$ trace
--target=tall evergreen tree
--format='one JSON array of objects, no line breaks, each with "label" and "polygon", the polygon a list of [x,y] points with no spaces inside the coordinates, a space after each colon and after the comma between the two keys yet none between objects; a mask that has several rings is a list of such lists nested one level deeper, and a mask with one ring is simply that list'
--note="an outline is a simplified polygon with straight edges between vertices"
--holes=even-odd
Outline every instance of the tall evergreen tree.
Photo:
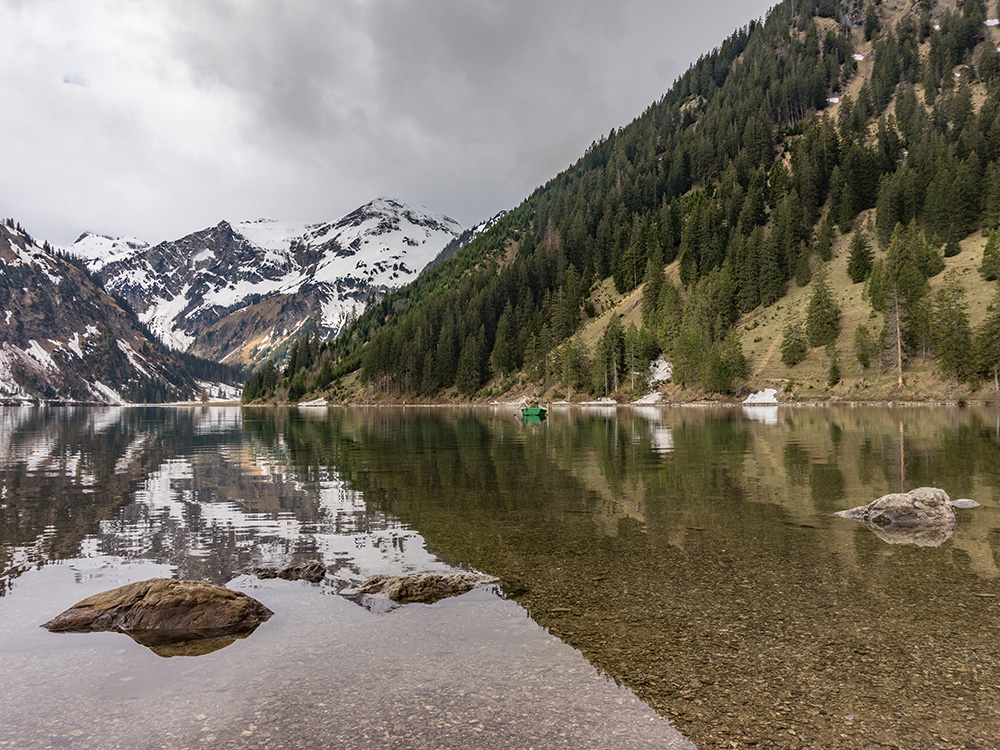
[{"label": "tall evergreen tree", "polygon": [[819,225],[816,242],[816,251],[821,260],[825,262],[832,260],[832,250],[834,226],[828,214]]},{"label": "tall evergreen tree", "polygon": [[945,375],[954,377],[957,385],[960,378],[967,374],[971,364],[972,344],[972,336],[965,298],[965,291],[953,270],[945,278],[944,283],[935,296],[933,318],[933,335],[939,367]]},{"label": "tall evergreen tree", "polygon": [[508,301],[497,325],[494,348],[490,358],[493,370],[501,379],[512,373],[517,367],[516,345],[516,332],[514,326],[514,320],[513,309],[509,301]]},{"label": "tall evergreen tree", "polygon": [[654,328],[658,314],[662,291],[665,281],[663,265],[659,252],[654,252],[647,263],[641,307],[642,320],[644,327]]},{"label": "tall evergreen tree", "polygon": [[859,283],[867,280],[871,272],[874,256],[870,243],[864,230],[859,228],[852,237],[848,262],[848,273],[853,283]]},{"label": "tall evergreen tree", "polygon": [[485,352],[485,327],[480,326],[479,331],[467,337],[460,356],[455,377],[455,384],[460,393],[470,396],[474,396],[482,386],[484,378]]},{"label": "tall evergreen tree", "polygon": [[1000,292],[998,292],[988,310],[988,315],[976,331],[975,340],[974,358],[976,369],[980,372],[992,374],[995,390],[1000,391]]},{"label": "tall evergreen tree", "polygon": [[841,310],[834,299],[827,282],[825,274],[821,274],[815,281],[812,295],[807,308],[806,325],[806,334],[811,347],[826,346],[834,343],[839,335],[840,327]]},{"label": "tall evergreen tree", "polygon": [[927,290],[927,280],[920,272],[908,236],[901,226],[897,226],[889,245],[885,258],[874,266],[869,282],[869,298],[874,309],[886,313],[885,338],[889,346],[889,354],[897,373],[897,387],[903,387],[903,365],[915,343],[914,338],[919,328],[917,324],[923,299]]},{"label": "tall evergreen tree", "polygon": [[665,281],[661,290],[658,318],[654,326],[654,331],[657,335],[661,349],[669,353],[673,350],[674,343],[680,332],[683,313],[683,303],[679,288],[671,282]]},{"label": "tall evergreen tree", "polygon": [[990,281],[1000,278],[1000,229],[993,229],[984,248],[983,258],[978,270],[983,279]]},{"label": "tall evergreen tree", "polygon": [[808,352],[808,341],[801,321],[790,322],[785,326],[780,347],[781,355],[781,361],[787,366],[791,367],[796,365],[804,359]]}]

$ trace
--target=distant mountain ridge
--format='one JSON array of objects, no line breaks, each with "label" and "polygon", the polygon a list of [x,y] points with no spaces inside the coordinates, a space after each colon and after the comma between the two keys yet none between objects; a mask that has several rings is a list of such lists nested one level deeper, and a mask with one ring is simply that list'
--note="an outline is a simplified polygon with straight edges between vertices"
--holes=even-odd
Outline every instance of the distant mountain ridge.
[{"label": "distant mountain ridge", "polygon": [[201,387],[180,357],[148,337],[137,319],[99,286],[82,267],[36,243],[21,228],[0,223],[0,402],[30,402],[47,401],[117,403],[136,401],[169,401],[194,397]]},{"label": "distant mountain ridge", "polygon": [[225,222],[155,246],[133,238],[114,239],[89,233],[82,236],[66,250],[82,259],[108,290],[128,300],[141,319],[159,339],[171,348],[230,363],[251,363],[272,356],[290,339],[307,330],[317,330],[325,339],[335,336],[365,309],[366,304],[413,280],[438,253],[465,230],[453,219],[388,198],[373,200],[334,222],[300,225],[263,219],[233,224]]}]

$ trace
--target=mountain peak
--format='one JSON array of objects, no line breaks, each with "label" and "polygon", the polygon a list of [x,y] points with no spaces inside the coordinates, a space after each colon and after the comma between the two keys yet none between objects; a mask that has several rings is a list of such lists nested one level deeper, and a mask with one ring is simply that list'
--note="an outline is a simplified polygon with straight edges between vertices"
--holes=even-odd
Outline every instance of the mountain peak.
[{"label": "mountain peak", "polygon": [[214,226],[150,248],[149,244],[85,234],[68,250],[83,258],[109,288],[125,297],[152,331],[169,346],[217,359],[254,360],[269,355],[287,339],[311,328],[334,336],[371,301],[412,280],[442,248],[462,233],[463,227],[449,217],[382,195],[334,222],[304,225],[264,218],[234,223],[224,220]]}]

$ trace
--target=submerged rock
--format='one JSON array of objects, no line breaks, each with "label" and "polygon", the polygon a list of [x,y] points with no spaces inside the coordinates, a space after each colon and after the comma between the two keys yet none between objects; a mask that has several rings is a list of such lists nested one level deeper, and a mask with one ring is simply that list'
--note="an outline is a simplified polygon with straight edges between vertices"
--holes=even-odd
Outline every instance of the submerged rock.
[{"label": "submerged rock", "polygon": [[[106,631],[123,632],[162,655],[175,655],[168,647],[174,643],[176,653],[203,653],[223,647],[239,637],[245,637],[273,614],[267,607],[245,594],[206,582],[165,579],[151,579],[124,586],[86,598],[41,626],[53,632],[95,632]],[[206,650],[196,644],[207,639],[215,640]]]},{"label": "submerged rock", "polygon": [[867,505],[839,512],[839,516],[865,522],[870,526],[882,528],[891,527],[911,527],[954,526],[956,519],[954,507],[945,491],[937,488],[921,487],[906,493],[893,493],[880,497]]},{"label": "submerged rock", "polygon": [[432,604],[445,598],[462,594],[480,586],[495,582],[493,578],[470,574],[416,574],[418,575],[376,576],[369,579],[357,589],[341,592],[344,596],[357,600],[381,594],[397,604],[418,603]]},{"label": "submerged rock", "polygon": [[250,573],[261,579],[270,579],[279,578],[285,580],[303,580],[314,583],[322,581],[326,574],[326,567],[318,562],[299,565],[289,565],[282,567],[263,566],[250,569]]}]

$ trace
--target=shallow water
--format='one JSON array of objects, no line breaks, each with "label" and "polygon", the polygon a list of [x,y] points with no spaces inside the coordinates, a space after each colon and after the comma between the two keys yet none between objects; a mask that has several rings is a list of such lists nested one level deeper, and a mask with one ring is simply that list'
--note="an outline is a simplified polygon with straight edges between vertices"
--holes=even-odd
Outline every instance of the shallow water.
[{"label": "shallow water", "polygon": [[[1000,729],[1000,410],[984,408],[642,408],[554,409],[545,423],[525,425],[508,409],[8,409],[0,411],[0,658],[4,666],[0,747],[670,747],[684,742],[671,723],[702,747],[996,747]],[[157,575],[210,580],[249,592],[277,613],[251,636],[206,656],[161,658],[121,634],[51,635],[36,625],[93,592]],[[928,484],[983,504],[961,512],[954,533],[937,538],[880,538],[864,526],[832,515],[883,494]],[[410,605],[374,615],[336,593],[376,573],[475,570],[499,577],[499,585],[431,605]],[[323,585],[259,580],[239,573],[252,565],[317,560],[328,566]]]}]

